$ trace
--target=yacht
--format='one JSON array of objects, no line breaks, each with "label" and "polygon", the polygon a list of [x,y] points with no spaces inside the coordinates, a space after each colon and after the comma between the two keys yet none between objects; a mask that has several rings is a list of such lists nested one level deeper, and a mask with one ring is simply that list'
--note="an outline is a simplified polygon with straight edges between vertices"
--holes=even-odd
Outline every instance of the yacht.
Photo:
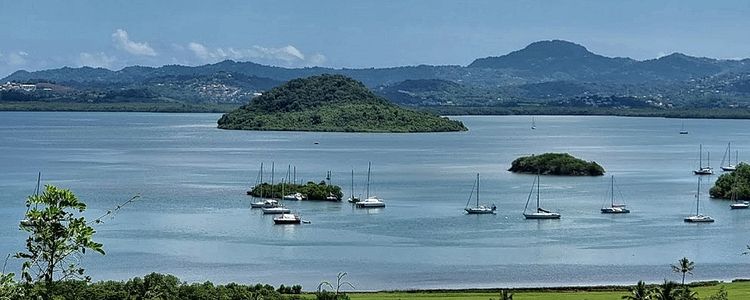
[{"label": "yacht", "polygon": [[370,183],[371,167],[371,163],[368,163],[367,183],[366,186],[366,199],[358,201],[354,203],[357,208],[380,208],[385,207],[385,203],[381,199],[376,196],[370,196]]},{"label": "yacht", "polygon": [[283,200],[293,200],[300,201],[304,199],[304,195],[302,195],[302,194],[298,192],[296,193],[283,196]]},{"label": "yacht", "polygon": [[378,208],[385,207],[385,203],[380,199],[376,196],[371,196],[355,203],[356,207],[361,208]]},{"label": "yacht", "polygon": [[722,171],[729,172],[731,172],[736,171],[738,163],[738,152],[736,153],[735,158],[735,164],[732,164],[731,158],[731,142],[729,142],[723,158],[721,164],[720,164]]},{"label": "yacht", "polygon": [[630,213],[630,210],[626,208],[626,204],[621,204],[615,203],[614,198],[614,176],[612,176],[611,179],[611,184],[610,201],[610,205],[601,208],[601,213],[606,214],[617,214]]},{"label": "yacht", "polygon": [[480,204],[479,199],[480,188],[479,184],[480,180],[480,176],[478,172],[475,186],[476,188],[476,206],[469,206],[469,202],[471,202],[471,194],[469,200],[466,205],[465,210],[468,214],[495,214],[496,208],[495,204],[490,205],[486,205]]},{"label": "yacht", "polygon": [[684,219],[685,222],[692,223],[710,223],[715,222],[713,218],[709,216],[700,214],[699,210],[700,204],[700,188],[702,179],[700,176],[698,179],[698,186],[696,196],[696,214],[694,215],[689,216]]},{"label": "yacht", "polygon": [[528,206],[534,190],[533,185],[526,203],[523,214],[526,219],[560,219],[561,215],[559,213],[555,213],[544,209],[540,207],[540,176],[537,174],[535,181],[537,189],[536,206],[536,210],[532,212],[527,213]]},{"label": "yacht", "polygon": [[283,214],[292,212],[289,209],[282,206],[275,206],[277,207],[263,208],[262,207],[263,214]]},{"label": "yacht", "polygon": [[273,218],[274,224],[282,225],[285,224],[299,224],[301,223],[301,219],[299,215],[295,214],[287,213],[283,213],[279,216]]},{"label": "yacht", "polygon": [[698,169],[697,169],[693,171],[695,175],[711,175],[713,174],[713,170],[710,166],[710,153],[708,153],[708,165],[703,167],[702,162],[702,145],[701,143],[699,150],[699,162]]},{"label": "yacht", "polygon": [[269,208],[276,207],[279,205],[277,200],[269,199],[265,199],[267,200],[251,203],[251,208]]}]

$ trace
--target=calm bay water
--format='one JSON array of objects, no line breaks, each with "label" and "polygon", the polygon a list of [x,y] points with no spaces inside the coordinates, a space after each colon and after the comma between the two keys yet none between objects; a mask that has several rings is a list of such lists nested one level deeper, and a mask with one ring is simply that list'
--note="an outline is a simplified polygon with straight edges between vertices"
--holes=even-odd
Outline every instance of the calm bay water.
[{"label": "calm bay water", "polygon": [[[330,280],[344,270],[358,289],[444,288],[629,283],[677,279],[668,266],[684,256],[697,262],[693,280],[747,277],[750,257],[740,255],[750,241],[750,211],[730,211],[728,201],[708,199],[708,190],[717,176],[704,177],[701,209],[718,220],[713,224],[684,224],[682,218],[694,212],[697,179],[690,171],[698,165],[698,144],[711,153],[711,164],[717,169],[728,140],[742,155],[750,155],[750,120],[684,120],[690,135],[678,135],[681,120],[650,118],[536,116],[537,130],[530,130],[530,117],[457,117],[470,128],[470,132],[425,134],[371,134],[227,131],[215,129],[215,114],[74,113],[0,112],[0,254],[13,253],[22,248],[25,237],[16,227],[25,210],[24,199],[35,190],[37,172],[41,170],[43,182],[69,188],[90,205],[88,215],[93,218],[138,193],[143,198],[96,228],[98,240],[104,243],[107,256],[86,255],[84,263],[95,280],[124,279],[152,272],[172,273],[187,281],[301,284],[310,291],[322,280]],[[347,203],[289,202],[285,203],[313,223],[299,226],[274,226],[271,217],[250,209],[245,190],[255,182],[260,163],[277,165],[276,179],[282,177],[289,164],[296,166],[299,179],[319,181],[331,170],[334,184],[342,185],[348,196],[351,169],[356,169],[355,191],[362,194],[368,161],[373,161],[372,191],[387,201],[386,209],[356,210]],[[606,197],[610,177],[542,177],[542,200],[545,207],[562,213],[562,220],[524,220],[521,214],[534,176],[513,174],[505,171],[516,156],[545,152],[565,152],[601,163],[614,178],[632,213],[628,215],[602,215],[598,212]],[[499,206],[497,215],[467,216],[462,212],[477,172],[482,173],[482,198]],[[18,268],[18,261],[11,261],[9,268]]]}]

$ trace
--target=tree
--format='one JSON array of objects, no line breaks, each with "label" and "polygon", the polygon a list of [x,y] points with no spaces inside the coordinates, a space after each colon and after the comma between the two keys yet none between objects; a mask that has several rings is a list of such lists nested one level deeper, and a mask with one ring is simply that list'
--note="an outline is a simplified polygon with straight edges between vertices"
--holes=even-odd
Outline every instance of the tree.
[{"label": "tree", "polygon": [[[337,276],[336,284],[335,289],[335,293],[333,299],[349,299],[345,294],[340,295],[340,290],[342,286],[347,285],[353,289],[356,289],[351,283],[347,281],[343,281],[343,278],[348,274],[345,272],[340,272]],[[331,283],[327,281],[322,281],[318,286],[318,295],[319,300],[321,295],[325,294],[325,291],[321,290],[324,285],[334,289],[334,287]]]},{"label": "tree", "polygon": [[685,281],[685,277],[688,273],[692,275],[692,271],[694,268],[694,262],[690,261],[688,258],[684,257],[683,258],[679,260],[677,265],[671,265],[673,272],[678,273],[682,273],[682,284],[684,287]]},{"label": "tree", "polygon": [[675,282],[671,281],[666,281],[665,279],[664,283],[658,286],[653,290],[651,299],[658,300],[677,300],[678,286]]},{"label": "tree", "polygon": [[707,300],[728,300],[728,294],[725,287],[722,285],[717,293],[708,297]]},{"label": "tree", "polygon": [[651,299],[651,293],[644,281],[639,281],[637,284],[629,289],[630,294],[628,295],[622,296],[622,299],[631,300],[647,300]]},{"label": "tree", "polygon": [[682,300],[700,300],[698,297],[697,292],[691,291],[688,286],[683,286],[683,287],[677,290],[676,291],[675,295],[675,299]]},{"label": "tree", "polygon": [[82,202],[68,189],[61,189],[51,185],[45,185],[44,193],[30,196],[26,200],[27,211],[24,219],[20,223],[20,229],[29,233],[26,243],[26,252],[19,252],[14,257],[24,259],[22,270],[22,278],[28,283],[41,280],[47,288],[56,280],[77,279],[91,280],[88,276],[84,276],[84,269],[79,264],[80,257],[85,254],[87,249],[104,255],[103,245],[92,240],[96,231],[88,225],[84,217],[76,217],[76,213],[81,215],[86,209],[86,204]]}]

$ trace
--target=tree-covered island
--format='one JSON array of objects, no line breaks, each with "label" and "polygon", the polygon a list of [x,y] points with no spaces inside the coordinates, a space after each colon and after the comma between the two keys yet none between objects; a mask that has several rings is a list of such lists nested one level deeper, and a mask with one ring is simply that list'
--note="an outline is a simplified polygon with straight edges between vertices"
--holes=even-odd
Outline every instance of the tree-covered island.
[{"label": "tree-covered island", "polygon": [[280,183],[272,185],[268,183],[257,184],[247,193],[254,197],[259,197],[280,199],[284,196],[299,193],[303,195],[305,200],[331,200],[327,197],[332,196],[336,197],[336,200],[341,200],[343,197],[343,193],[340,186],[330,185],[323,181],[317,183],[310,181],[305,184]]},{"label": "tree-covered island", "polygon": [[735,200],[750,200],[750,165],[743,163],[739,163],[735,171],[723,174],[717,179],[714,185],[709,191],[711,198],[728,199],[733,199],[732,194],[735,193]]},{"label": "tree-covered island", "polygon": [[263,94],[252,99],[249,104],[223,115],[218,121],[218,127],[224,129],[259,130],[305,131],[364,132],[433,132],[464,131],[468,129],[460,122],[426,112],[415,111],[399,107],[376,95],[360,82],[341,75],[320,75],[299,79],[295,79],[272,89]]},{"label": "tree-covered island", "polygon": [[547,175],[582,176],[602,176],[605,172],[604,168],[595,162],[590,162],[574,157],[567,153],[545,153],[540,155],[535,155],[520,157],[513,161],[511,167],[508,171],[519,173],[526,173]]}]

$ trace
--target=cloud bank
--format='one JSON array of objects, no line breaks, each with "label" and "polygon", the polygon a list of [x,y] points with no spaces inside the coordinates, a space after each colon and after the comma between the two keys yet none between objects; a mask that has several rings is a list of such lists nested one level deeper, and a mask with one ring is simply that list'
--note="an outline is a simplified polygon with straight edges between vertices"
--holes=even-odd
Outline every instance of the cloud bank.
[{"label": "cloud bank", "polygon": [[117,58],[109,56],[102,52],[94,53],[83,52],[79,54],[78,63],[79,66],[99,67],[106,68],[111,68],[113,63],[117,60],[115,59]]},{"label": "cloud bank", "polygon": [[117,48],[125,51],[131,54],[141,56],[155,56],[157,55],[156,51],[145,42],[138,42],[132,41],[129,37],[128,32],[122,29],[117,29],[112,35],[112,39],[115,44]]},{"label": "cloud bank", "polygon": [[264,63],[280,64],[286,66],[313,66],[323,64],[326,59],[324,55],[318,53],[307,55],[292,45],[276,48],[255,45],[249,48],[236,48],[232,47],[226,48],[210,48],[198,42],[190,42],[187,47],[193,54],[197,58],[204,62],[214,62],[228,59],[237,60],[252,60]]}]

